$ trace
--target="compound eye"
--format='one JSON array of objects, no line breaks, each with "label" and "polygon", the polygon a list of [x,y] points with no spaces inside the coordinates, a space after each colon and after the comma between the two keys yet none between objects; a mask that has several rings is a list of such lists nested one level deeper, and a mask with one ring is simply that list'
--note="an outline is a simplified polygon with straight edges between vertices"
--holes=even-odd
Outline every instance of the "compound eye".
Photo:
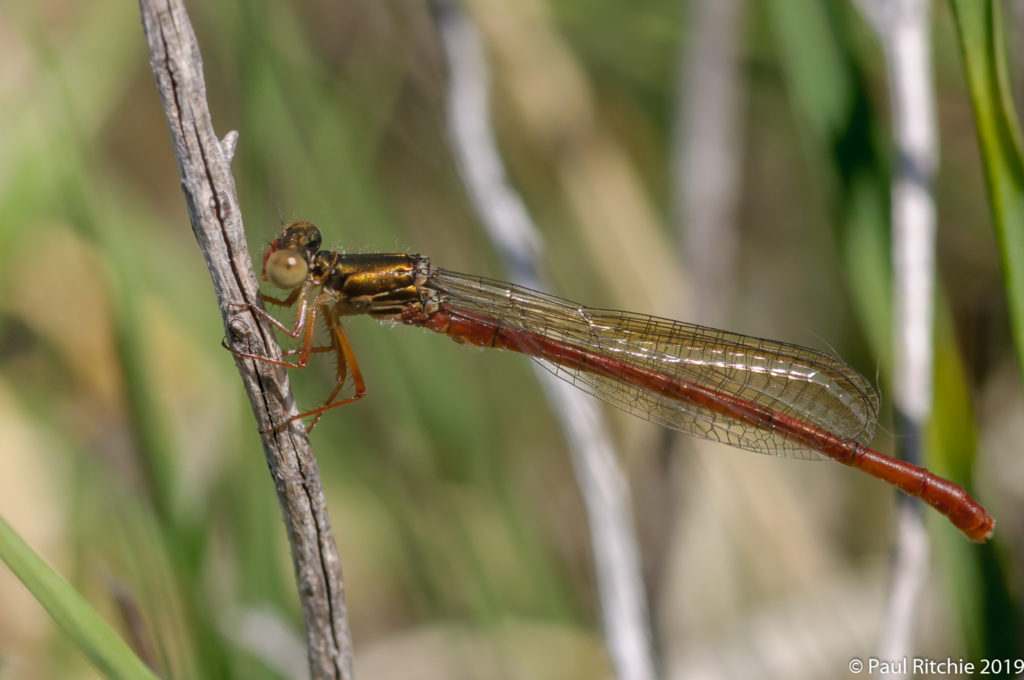
[{"label": "compound eye", "polygon": [[305,281],[308,271],[308,267],[304,258],[298,252],[287,250],[279,250],[272,253],[268,258],[265,266],[268,279],[276,287],[288,290],[295,289]]}]

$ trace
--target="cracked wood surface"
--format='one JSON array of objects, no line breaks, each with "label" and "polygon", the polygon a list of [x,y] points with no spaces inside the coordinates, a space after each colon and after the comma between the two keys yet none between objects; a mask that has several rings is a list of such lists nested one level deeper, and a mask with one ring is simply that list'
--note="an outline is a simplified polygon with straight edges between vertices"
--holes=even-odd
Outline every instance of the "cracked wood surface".
[{"label": "cracked wood surface", "polygon": [[[248,311],[233,311],[231,303],[261,304],[258,284],[244,237],[243,226],[230,165],[238,135],[229,132],[221,142],[215,134],[207,104],[199,46],[181,0],[139,0],[152,65],[166,114],[192,226],[207,263],[230,343],[257,354],[280,358],[280,350],[270,324]],[[353,678],[352,649],[344,596],[341,567],[330,524],[316,462],[302,423],[293,421],[285,430],[261,435],[264,452],[284,516],[307,633],[310,678]],[[267,429],[295,411],[285,368],[235,357],[235,361],[251,403],[259,430]]]}]

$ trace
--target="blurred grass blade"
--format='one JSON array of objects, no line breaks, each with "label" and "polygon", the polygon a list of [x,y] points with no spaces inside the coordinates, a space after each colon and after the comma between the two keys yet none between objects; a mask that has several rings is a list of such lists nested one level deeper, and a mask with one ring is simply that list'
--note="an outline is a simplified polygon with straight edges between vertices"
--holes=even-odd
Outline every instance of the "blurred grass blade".
[{"label": "blurred grass blade", "polygon": [[971,99],[975,115],[976,128],[985,174],[990,206],[1000,248],[1014,341],[1019,365],[1024,371],[1024,161],[1022,157],[1021,134],[1012,99],[1006,64],[1006,49],[999,5],[989,0],[949,0],[954,14]]},{"label": "blurred grass blade", "polygon": [[103,674],[111,678],[157,678],[152,672],[84,598],[66,581],[43,561],[13,530],[4,520],[0,517],[0,557],[49,613],[52,617]]},{"label": "blurred grass blade", "polygon": [[861,327],[877,360],[884,384],[890,380],[892,368],[892,281],[888,200],[890,179],[883,145],[879,141],[880,120],[871,105],[862,57],[858,54],[849,24],[840,3],[822,3],[811,0],[774,0],[764,5],[771,23],[789,97],[819,190],[828,197],[848,293]]}]

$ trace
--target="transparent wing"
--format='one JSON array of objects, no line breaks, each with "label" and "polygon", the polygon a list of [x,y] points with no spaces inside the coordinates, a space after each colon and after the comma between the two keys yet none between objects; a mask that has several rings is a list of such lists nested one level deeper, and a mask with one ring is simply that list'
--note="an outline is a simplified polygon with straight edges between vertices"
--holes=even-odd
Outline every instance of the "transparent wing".
[{"label": "transparent wing", "polygon": [[[441,303],[453,308],[493,319],[503,327],[525,330],[551,340],[617,359],[624,364],[656,372],[756,404],[865,445],[873,438],[878,412],[878,398],[866,379],[837,358],[808,348],[635,313],[590,308],[513,284],[434,268],[425,287],[436,290]],[[822,456],[767,429],[761,429],[681,398],[533,356],[539,363],[560,378],[597,397],[636,416],[688,434],[761,453],[798,458],[818,459]],[[524,345],[521,350],[529,356],[531,348]]]}]

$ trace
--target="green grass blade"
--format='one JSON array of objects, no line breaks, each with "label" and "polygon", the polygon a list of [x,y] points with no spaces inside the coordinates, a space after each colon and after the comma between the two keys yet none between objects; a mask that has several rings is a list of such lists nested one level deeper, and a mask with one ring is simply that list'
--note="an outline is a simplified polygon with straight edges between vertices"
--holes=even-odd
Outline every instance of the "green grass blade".
[{"label": "green grass blade", "polygon": [[975,115],[976,130],[986,179],[990,207],[1000,249],[1012,328],[1019,366],[1024,370],[1024,162],[1019,124],[1012,99],[1006,64],[1006,51],[999,5],[989,0],[950,0],[954,15],[971,99]]},{"label": "green grass blade", "polygon": [[36,554],[13,530],[4,520],[0,517],[0,557],[25,585],[51,616],[104,675],[111,678],[156,678],[153,672],[140,660],[123,640],[76,590]]}]

